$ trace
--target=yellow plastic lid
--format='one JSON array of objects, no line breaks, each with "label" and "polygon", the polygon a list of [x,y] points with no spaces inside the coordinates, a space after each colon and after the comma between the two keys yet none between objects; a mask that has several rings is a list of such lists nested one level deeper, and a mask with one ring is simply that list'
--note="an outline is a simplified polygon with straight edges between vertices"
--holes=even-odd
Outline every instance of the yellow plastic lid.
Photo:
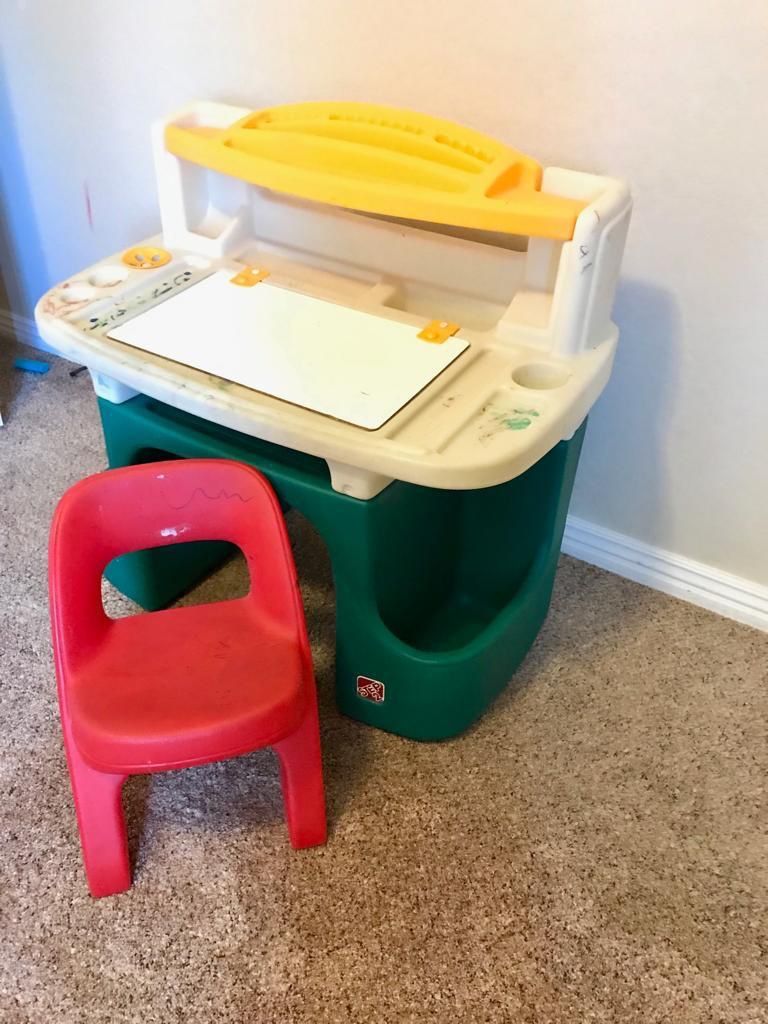
[{"label": "yellow plastic lid", "polygon": [[541,166],[531,158],[487,136],[447,121],[395,108],[359,103],[296,103],[254,112],[225,129],[168,124],[164,133],[167,151],[188,161],[268,189],[352,209],[403,218],[529,236],[569,240],[584,202],[541,193]]}]

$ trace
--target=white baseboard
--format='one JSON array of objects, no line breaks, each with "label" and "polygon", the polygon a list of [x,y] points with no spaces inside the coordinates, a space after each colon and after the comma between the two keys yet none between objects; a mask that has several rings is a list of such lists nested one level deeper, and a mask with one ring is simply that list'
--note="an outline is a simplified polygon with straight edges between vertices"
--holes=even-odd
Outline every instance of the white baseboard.
[{"label": "white baseboard", "polygon": [[639,541],[574,516],[568,516],[562,548],[569,555],[637,582],[762,630],[768,631],[768,587]]},{"label": "white baseboard", "polygon": [[[660,591],[768,632],[768,587],[639,541],[574,516],[568,516],[562,548],[569,555]],[[52,351],[41,339],[32,320],[0,308],[0,336],[15,336],[19,341],[45,351]]]},{"label": "white baseboard", "polygon": [[0,338],[14,338],[22,343],[41,350],[53,353],[53,350],[41,339],[33,320],[10,311],[0,308]]}]

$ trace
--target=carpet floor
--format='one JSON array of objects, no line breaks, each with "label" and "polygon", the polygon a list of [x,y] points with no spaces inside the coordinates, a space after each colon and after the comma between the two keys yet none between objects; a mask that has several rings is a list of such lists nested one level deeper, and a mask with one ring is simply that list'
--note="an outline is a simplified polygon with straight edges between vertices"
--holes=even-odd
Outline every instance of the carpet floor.
[{"label": "carpet floor", "polygon": [[[535,646],[507,690],[474,729],[449,743],[417,744],[367,728],[337,714],[332,698],[334,603],[328,561],[316,534],[302,521],[290,522],[316,658],[331,833],[327,847],[295,853],[287,842],[274,756],[268,751],[222,764],[129,781],[124,792],[135,863],[135,886],[125,895],[93,902],[86,889],[57,717],[46,599],[46,544],[51,511],[66,486],[105,466],[96,409],[87,374],[72,378],[61,360],[43,378],[10,370],[4,354],[0,446],[0,730],[0,1020],[3,1024],[300,1022],[577,1024],[581,1022],[764,1022],[768,1020],[768,808],[766,802],[768,636],[567,558],[561,560],[550,616]],[[217,599],[244,587],[244,567],[235,560],[185,600]],[[106,601],[114,615],[132,610],[121,596],[107,590]]]}]

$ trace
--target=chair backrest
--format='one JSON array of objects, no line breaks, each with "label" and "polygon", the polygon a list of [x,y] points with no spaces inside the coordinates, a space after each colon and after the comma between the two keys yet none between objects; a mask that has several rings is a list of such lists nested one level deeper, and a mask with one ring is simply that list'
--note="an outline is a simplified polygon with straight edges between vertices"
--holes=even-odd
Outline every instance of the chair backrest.
[{"label": "chair backrest", "polygon": [[246,556],[251,580],[250,598],[269,611],[275,622],[304,632],[303,615],[292,555],[279,503],[268,481],[255,469],[229,460],[203,459],[151,463],[107,471],[84,479],[65,493],[54,514],[49,547],[49,583],[52,621],[57,642],[66,647],[72,631],[77,630],[79,651],[84,655],[109,623],[101,599],[101,576],[111,559],[138,550],[193,541],[222,540],[236,544]]}]

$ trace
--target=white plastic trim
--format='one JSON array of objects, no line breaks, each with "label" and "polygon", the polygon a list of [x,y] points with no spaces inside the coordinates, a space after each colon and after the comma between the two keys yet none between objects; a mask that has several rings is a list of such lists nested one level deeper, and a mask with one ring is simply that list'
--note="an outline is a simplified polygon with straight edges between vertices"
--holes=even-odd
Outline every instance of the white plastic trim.
[{"label": "white plastic trim", "polygon": [[562,551],[581,560],[732,619],[768,632],[768,587],[758,583],[632,538],[573,516],[568,516]]}]

